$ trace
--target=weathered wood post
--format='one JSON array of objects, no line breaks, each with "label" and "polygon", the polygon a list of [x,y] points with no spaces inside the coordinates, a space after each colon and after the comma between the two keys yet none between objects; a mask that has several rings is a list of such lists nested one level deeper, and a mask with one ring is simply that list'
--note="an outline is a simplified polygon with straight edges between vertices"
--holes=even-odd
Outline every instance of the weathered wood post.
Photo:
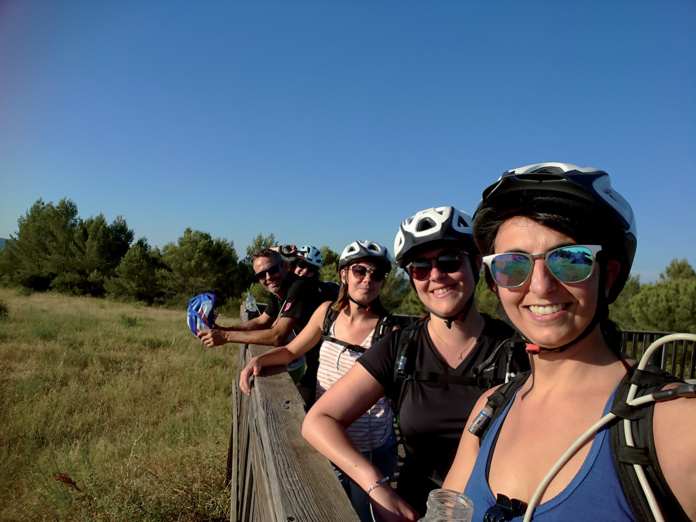
[{"label": "weathered wood post", "polygon": [[231,479],[231,521],[274,521],[279,522],[302,521],[355,521],[359,520],[329,461],[304,440],[301,434],[301,427],[305,416],[304,403],[292,380],[283,367],[265,368],[261,378],[256,379],[249,398],[236,386],[240,371],[252,357],[265,352],[269,347],[254,345],[240,345],[237,379],[233,384],[233,425],[228,462]]}]

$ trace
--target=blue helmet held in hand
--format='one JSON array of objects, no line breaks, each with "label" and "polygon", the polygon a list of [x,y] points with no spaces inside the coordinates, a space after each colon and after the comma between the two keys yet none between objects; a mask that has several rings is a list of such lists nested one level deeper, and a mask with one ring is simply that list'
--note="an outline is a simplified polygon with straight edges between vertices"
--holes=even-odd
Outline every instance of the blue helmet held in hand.
[{"label": "blue helmet held in hand", "polygon": [[215,308],[215,294],[208,292],[197,295],[190,300],[187,311],[187,317],[188,325],[192,333],[197,337],[200,330],[205,330],[212,329],[215,322],[214,306]]}]

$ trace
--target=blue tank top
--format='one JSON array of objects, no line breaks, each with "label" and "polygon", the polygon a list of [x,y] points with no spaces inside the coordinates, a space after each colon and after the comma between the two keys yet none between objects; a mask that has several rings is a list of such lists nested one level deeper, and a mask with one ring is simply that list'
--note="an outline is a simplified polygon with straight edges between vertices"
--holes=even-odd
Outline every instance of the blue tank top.
[{"label": "blue tank top", "polygon": [[[606,425],[595,436],[589,453],[577,474],[561,493],[536,507],[533,517],[533,521],[585,521],[590,520],[619,522],[624,521],[636,522],[620,483],[613,459],[609,430]],[[496,503],[495,497],[488,484],[486,472],[497,435],[514,400],[514,396],[502,413],[493,423],[482,443],[471,475],[464,492],[473,501],[474,509],[473,521],[482,521],[487,509]],[[605,406],[604,415],[610,411],[614,393]],[[515,521],[523,521],[523,516],[511,519]]]}]

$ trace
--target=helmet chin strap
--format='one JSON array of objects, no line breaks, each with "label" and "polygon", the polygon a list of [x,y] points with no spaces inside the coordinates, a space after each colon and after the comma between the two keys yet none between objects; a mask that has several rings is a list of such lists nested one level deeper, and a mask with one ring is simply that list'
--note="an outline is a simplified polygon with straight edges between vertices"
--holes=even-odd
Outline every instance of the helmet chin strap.
[{"label": "helmet chin strap", "polygon": [[444,316],[437,313],[427,307],[426,308],[430,314],[434,315],[434,316],[444,320],[446,325],[449,330],[453,321],[464,321],[470,310],[474,299],[474,292],[472,292],[471,296],[465,304],[462,310],[456,314],[451,316]]},{"label": "helmet chin strap", "polygon": [[[502,319],[517,332],[523,341],[527,343],[526,352],[533,355],[538,355],[541,351],[550,352],[558,351],[559,353],[564,351],[577,343],[589,335],[595,328],[599,324],[608,317],[609,311],[606,296],[600,293],[594,316],[588,325],[576,338],[561,346],[553,348],[548,348],[532,343],[517,327],[509,318],[504,309],[499,299],[498,302],[497,312]],[[604,276],[600,276],[600,284],[599,288],[603,288]]]}]

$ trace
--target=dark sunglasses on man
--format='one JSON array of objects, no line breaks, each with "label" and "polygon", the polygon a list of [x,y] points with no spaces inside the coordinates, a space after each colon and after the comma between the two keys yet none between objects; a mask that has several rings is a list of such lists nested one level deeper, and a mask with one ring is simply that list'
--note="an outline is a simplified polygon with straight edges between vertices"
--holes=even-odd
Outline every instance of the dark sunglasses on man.
[{"label": "dark sunglasses on man", "polygon": [[255,277],[260,281],[264,281],[267,275],[269,276],[273,276],[279,273],[280,269],[279,265],[276,264],[271,266],[265,270],[255,273]]}]

